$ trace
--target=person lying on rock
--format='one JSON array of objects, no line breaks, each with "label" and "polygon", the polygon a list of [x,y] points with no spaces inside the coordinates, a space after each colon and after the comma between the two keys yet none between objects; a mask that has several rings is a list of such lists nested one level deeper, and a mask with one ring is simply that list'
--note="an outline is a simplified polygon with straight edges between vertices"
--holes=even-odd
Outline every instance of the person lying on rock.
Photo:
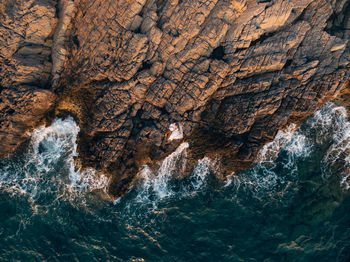
[{"label": "person lying on rock", "polygon": [[166,141],[167,139],[169,142],[169,139],[173,132],[178,131],[178,127],[176,123],[172,123],[172,125],[171,123],[168,130],[165,134]]}]

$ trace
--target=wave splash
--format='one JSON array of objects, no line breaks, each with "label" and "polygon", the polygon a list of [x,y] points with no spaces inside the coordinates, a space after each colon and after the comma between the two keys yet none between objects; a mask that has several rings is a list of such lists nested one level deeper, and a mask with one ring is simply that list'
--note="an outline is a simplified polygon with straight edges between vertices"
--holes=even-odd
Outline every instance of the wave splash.
[{"label": "wave splash", "polygon": [[176,173],[174,172],[179,172],[184,171],[186,164],[186,150],[190,145],[187,143],[182,143],[175,151],[163,160],[158,169],[154,172],[146,165],[139,174],[142,184],[139,188],[139,193],[136,200],[142,202],[151,198],[161,199],[172,196],[174,193],[173,189],[171,188],[170,181]]},{"label": "wave splash", "polygon": [[328,148],[322,160],[322,175],[324,179],[327,179],[334,175],[341,176],[340,181],[340,186],[346,190],[350,189],[350,123],[348,119],[346,108],[329,103],[314,114],[314,120],[312,123],[312,127],[316,132],[317,136],[316,141],[319,145],[326,145]]},{"label": "wave splash", "polygon": [[280,203],[289,198],[289,195],[295,193],[298,189],[296,184],[297,180],[298,164],[300,160],[309,157],[312,151],[312,145],[305,134],[293,124],[284,129],[279,131],[272,142],[266,144],[260,151],[254,165],[249,169],[233,176],[229,182],[232,187],[233,192],[235,192],[234,196],[238,199],[243,195],[250,195],[253,199],[264,202],[269,198],[269,202],[276,201]]},{"label": "wave splash", "polygon": [[337,177],[341,187],[346,190],[350,189],[350,125],[345,108],[337,106],[333,103],[328,103],[312,115],[298,129],[294,123],[284,130],[280,130],[273,141],[265,145],[259,153],[255,163],[251,168],[237,175],[233,175],[229,184],[232,184],[236,196],[250,194],[256,199],[264,201],[268,198],[286,202],[286,199],[290,199],[290,194],[296,193],[299,189],[300,175],[300,168],[306,168],[302,165],[309,165],[313,160],[320,158],[316,155],[324,155],[320,163],[316,163],[321,169],[323,181],[329,183],[330,179]]},{"label": "wave splash", "polygon": [[265,145],[260,151],[256,160],[256,162],[271,162],[275,161],[281,151],[284,150],[288,152],[289,159],[288,164],[289,165],[293,164],[295,157],[304,157],[309,155],[311,151],[311,147],[308,143],[307,137],[301,132],[297,128],[295,124],[290,124],[287,128],[283,130],[279,130],[275,137],[273,141]]},{"label": "wave splash", "polygon": [[[142,216],[147,213],[159,210],[160,206],[169,201],[177,201],[181,199],[187,199],[192,198],[201,193],[205,193],[212,174],[215,172],[215,161],[206,157],[198,161],[190,174],[183,175],[186,167],[187,155],[186,151],[189,147],[188,143],[184,142],[171,154],[167,157],[159,164],[158,168],[152,169],[145,165],[138,175],[138,180],[130,191],[125,197],[119,199],[114,203],[123,208],[125,214],[131,214],[132,217],[138,216]],[[149,210],[144,213],[144,209]]]},{"label": "wave splash", "polygon": [[89,192],[93,190],[106,190],[108,183],[107,177],[103,175],[97,175],[96,171],[90,168],[85,170],[75,169],[74,160],[78,155],[77,150],[77,136],[80,130],[72,117],[65,119],[55,119],[49,127],[40,127],[32,132],[30,144],[28,152],[11,160],[3,160],[0,167],[0,188],[5,190],[14,194],[18,193],[27,194],[34,200],[38,200],[41,196],[50,194],[54,197],[59,198],[65,195],[69,197],[85,192]]},{"label": "wave splash", "polygon": [[140,179],[138,187],[138,193],[136,199],[137,202],[157,201],[174,197],[187,197],[194,195],[206,185],[208,175],[211,171],[213,166],[214,166],[213,161],[206,157],[198,161],[190,175],[185,177],[181,177],[186,167],[186,158],[187,156],[186,151],[189,147],[188,143],[184,142],[171,154],[162,161],[158,169],[153,171],[146,165],[139,174]]},{"label": "wave splash", "polygon": [[[251,168],[242,172],[234,173],[227,179],[224,190],[229,190],[233,199],[238,202],[249,195],[253,201],[274,203],[288,205],[292,198],[300,189],[303,178],[301,174],[307,173],[305,169],[312,165],[318,166],[326,184],[332,173],[339,174],[339,167],[343,170],[340,182],[342,188],[349,189],[350,167],[350,128],[345,109],[332,103],[328,103],[305,121],[299,128],[293,123],[285,129],[278,132],[274,140],[263,147],[259,153],[255,163]],[[151,204],[153,208],[157,207],[160,201],[164,201],[191,197],[208,188],[208,182],[212,174],[218,172],[216,162],[206,157],[198,161],[190,175],[179,178],[178,174],[185,170],[186,162],[186,151],[189,147],[188,143],[183,143],[161,163],[157,169],[152,170],[147,166],[139,173],[140,179],[133,189],[135,197],[129,200],[145,204]],[[324,156],[321,164],[318,154]]]}]

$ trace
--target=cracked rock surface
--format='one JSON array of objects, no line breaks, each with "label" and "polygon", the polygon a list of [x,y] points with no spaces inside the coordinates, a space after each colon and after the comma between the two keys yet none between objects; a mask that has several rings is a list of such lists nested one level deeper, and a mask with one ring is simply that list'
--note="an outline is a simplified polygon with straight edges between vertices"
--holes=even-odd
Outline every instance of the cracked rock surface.
[{"label": "cracked rock surface", "polygon": [[55,97],[54,93],[50,89],[50,74],[52,65],[51,58],[52,36],[57,23],[56,10],[56,2],[48,0],[31,0],[27,1],[5,0],[0,0],[0,157],[4,157],[26,140],[26,131],[38,125],[41,121],[45,114],[53,108]]},{"label": "cracked rock surface", "polygon": [[171,122],[183,126],[184,140],[190,143],[188,167],[204,156],[220,158],[223,176],[246,166],[253,161],[261,147],[273,138],[278,130],[291,122],[299,122],[335,96],[348,83],[350,55],[349,33],[350,29],[350,5],[348,0],[272,0],[268,1],[234,0],[170,0],[119,0],[63,0],[58,2],[46,0],[0,0],[0,120],[0,140],[7,145],[0,149],[2,155],[12,152],[23,140],[22,134],[53,109],[55,115],[74,114],[81,128],[79,150],[84,164],[112,173],[110,193],[117,196],[126,191],[134,180],[138,170],[144,164],[152,165],[174,150],[182,142],[178,140],[168,142],[165,135]]}]

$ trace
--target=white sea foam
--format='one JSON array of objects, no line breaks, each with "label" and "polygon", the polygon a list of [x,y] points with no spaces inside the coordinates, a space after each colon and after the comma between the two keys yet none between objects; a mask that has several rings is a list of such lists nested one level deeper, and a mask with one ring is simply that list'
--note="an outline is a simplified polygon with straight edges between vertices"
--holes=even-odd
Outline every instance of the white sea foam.
[{"label": "white sea foam", "polygon": [[139,174],[140,180],[139,186],[137,188],[136,202],[149,203],[153,203],[155,208],[159,201],[174,197],[179,198],[195,196],[198,192],[206,187],[208,175],[215,167],[215,162],[206,157],[198,161],[189,175],[182,177],[182,173],[184,172],[186,165],[186,150],[189,146],[189,143],[184,142],[171,154],[160,163],[159,167],[152,171],[148,166],[145,166]]},{"label": "white sea foam", "polygon": [[215,173],[220,171],[217,168],[216,161],[214,161],[207,157],[205,157],[199,160],[198,160],[193,169],[190,175],[186,177],[186,180],[184,180],[179,189],[178,194],[179,197],[190,197],[194,196],[199,192],[204,189],[207,188],[208,184],[208,177],[210,173]]},{"label": "white sea foam", "polygon": [[315,113],[312,123],[312,128],[316,129],[317,135],[316,143],[323,144],[328,141],[330,145],[322,160],[322,176],[326,179],[333,175],[334,172],[341,175],[340,183],[343,188],[347,190],[350,188],[350,123],[348,119],[346,109],[343,107],[339,107],[332,103],[327,103],[322,109]]},{"label": "white sea foam", "polygon": [[157,170],[153,171],[146,165],[141,171],[139,175],[142,181],[142,185],[138,194],[137,199],[138,201],[142,202],[151,198],[149,197],[154,197],[157,199],[161,199],[172,196],[174,192],[170,185],[170,181],[173,177],[176,172],[181,172],[185,169],[186,163],[186,150],[189,146],[188,142],[184,142],[171,154],[163,160]]},{"label": "white sea foam", "polygon": [[[346,117],[346,110],[331,103],[326,105],[309,118],[301,128],[297,128],[295,124],[292,124],[284,130],[280,130],[273,141],[265,145],[259,153],[257,160],[254,166],[242,173],[230,175],[225,184],[226,188],[234,187],[237,193],[243,190],[254,195],[254,199],[263,199],[267,197],[281,201],[284,195],[298,191],[299,171],[299,165],[314,153],[314,146],[319,145],[330,144],[329,148],[324,157],[323,164],[331,168],[336,164],[343,163],[344,170],[341,181],[342,186],[349,189],[350,167],[350,125]],[[154,202],[174,196],[178,198],[193,196],[207,185],[208,174],[214,169],[215,163],[207,157],[198,161],[191,174],[184,179],[185,183],[175,186],[171,185],[180,166],[185,164],[187,143],[183,143],[177,150],[162,162],[158,169],[152,170],[146,166],[140,174],[143,180],[137,199],[142,202],[146,199]]]},{"label": "white sea foam", "polygon": [[314,129],[317,133],[316,139],[316,143],[323,144],[327,140],[331,139],[336,142],[340,142],[344,140],[344,136],[346,132],[349,127],[349,122],[348,122],[346,109],[343,107],[337,106],[333,103],[328,103],[319,110],[315,112],[310,120],[310,129]]},{"label": "white sea foam", "polygon": [[195,166],[192,172],[191,177],[191,186],[193,187],[194,191],[196,191],[203,187],[206,183],[206,179],[212,168],[214,168],[215,164],[210,158],[206,157],[204,157],[204,158],[198,161]]},{"label": "white sea foam", "polygon": [[[335,168],[340,166],[342,175],[340,181],[343,188],[350,189],[350,126],[345,109],[330,103],[326,105],[307,120],[306,128],[296,129],[296,125],[291,125],[285,130],[279,131],[274,140],[263,147],[259,154],[257,163],[242,175],[233,174],[227,181],[226,187],[233,185],[237,190],[242,189],[249,190],[260,198],[263,194],[273,198],[275,194],[281,194],[293,186],[296,179],[293,178],[298,168],[297,162],[301,159],[309,156],[312,151],[313,144],[330,144],[322,161],[322,174],[326,180]],[[96,190],[105,190],[108,184],[107,176],[97,174],[94,169],[79,170],[74,165],[74,160],[78,155],[76,142],[79,128],[71,117],[64,120],[58,118],[48,127],[41,127],[33,131],[29,150],[21,161],[13,161],[0,167],[0,186],[10,192],[28,194],[35,200],[44,193],[52,193],[59,198],[63,196]],[[186,151],[189,147],[189,143],[182,143],[175,151],[162,161],[158,167],[152,170],[146,165],[139,174],[140,180],[137,190],[136,202],[155,202],[175,196],[180,198],[192,196],[207,186],[208,176],[215,166],[215,162],[206,157],[198,161],[190,175],[180,179],[177,175],[183,172],[186,166]],[[276,173],[276,159],[282,151],[284,155],[283,167],[290,177],[282,176]],[[179,180],[179,183],[172,183]]]},{"label": "white sea foam", "polygon": [[[261,194],[269,195],[281,193],[273,190],[277,185],[281,186],[289,187],[289,181],[275,173],[274,169],[276,165],[275,160],[282,149],[286,152],[287,160],[284,164],[286,169],[291,173],[296,172],[296,163],[298,159],[308,156],[311,151],[311,147],[308,142],[306,137],[300,132],[296,130],[296,126],[293,124],[286,129],[279,131],[275,139],[264,147],[259,154],[259,160],[256,165],[243,174],[236,175],[232,174],[226,181],[225,188],[232,185],[237,188],[241,187],[256,193],[256,195]],[[178,148],[161,163],[158,169],[152,171],[147,165],[143,168],[139,175],[142,182],[138,189],[136,200],[139,202],[156,202],[160,200],[175,196],[178,198],[196,195],[201,190],[206,188],[208,180],[208,174],[218,172],[215,161],[205,157],[197,162],[191,174],[181,181],[185,183],[178,183],[177,186],[173,186],[174,177],[180,170],[185,168],[187,143],[182,143]]]},{"label": "white sea foam", "polygon": [[228,187],[232,185],[232,184],[236,179],[235,172],[232,172],[230,175],[225,178],[225,182],[224,187]]},{"label": "white sea foam", "polygon": [[270,162],[275,160],[280,152],[283,150],[287,151],[289,158],[287,165],[292,165],[296,158],[301,157],[305,157],[309,155],[311,151],[311,146],[305,135],[301,131],[297,130],[295,124],[292,124],[283,130],[279,130],[273,141],[265,145],[260,151],[257,158],[256,162],[264,162],[268,161]]},{"label": "white sea foam", "polygon": [[78,156],[76,140],[80,129],[72,118],[68,118],[64,120],[56,119],[49,127],[40,127],[31,133],[31,139],[29,151],[23,157],[21,163],[16,162],[16,160],[7,162],[0,171],[0,187],[12,192],[28,194],[34,199],[38,198],[44,193],[53,193],[57,195],[67,194],[67,195],[89,191],[97,189],[105,190],[108,183],[107,177],[103,175],[97,175],[94,169],[79,170],[74,167],[74,158]]},{"label": "white sea foam", "polygon": [[[314,113],[305,123],[303,128],[296,129],[294,123],[285,130],[279,131],[274,140],[263,147],[259,154],[257,161],[258,165],[252,169],[253,173],[252,177],[257,181],[259,185],[272,185],[277,181],[273,170],[275,166],[275,161],[278,155],[284,150],[287,154],[287,160],[284,164],[284,168],[288,168],[290,174],[296,174],[297,168],[297,161],[310,155],[314,146],[327,147],[321,162],[322,177],[326,180],[334,174],[341,176],[340,181],[341,186],[345,189],[350,189],[350,122],[348,121],[346,108],[337,106],[333,103],[328,103],[319,110]],[[255,174],[262,173],[253,171],[258,168],[264,174],[264,178],[257,178]]]},{"label": "white sea foam", "polygon": [[[298,167],[297,163],[302,159],[309,156],[312,151],[312,145],[305,134],[301,130],[297,128],[295,124],[292,124],[285,129],[278,131],[273,141],[265,145],[260,151],[254,165],[246,171],[231,175],[227,182],[226,186],[232,186],[238,194],[242,189],[246,193],[248,192],[253,195],[255,199],[262,199],[267,197],[271,199],[275,198],[280,200],[280,196],[284,195],[286,191],[291,189],[291,184],[296,180],[295,176],[297,175]],[[277,172],[277,159],[283,151],[283,157],[279,160],[280,166],[279,170]],[[293,190],[297,190],[296,186]]]}]

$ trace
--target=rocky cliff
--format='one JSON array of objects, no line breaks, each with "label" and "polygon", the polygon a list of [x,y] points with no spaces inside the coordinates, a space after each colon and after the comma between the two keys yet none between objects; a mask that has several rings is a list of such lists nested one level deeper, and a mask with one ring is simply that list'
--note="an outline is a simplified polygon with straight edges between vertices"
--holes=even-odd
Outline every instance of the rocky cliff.
[{"label": "rocky cliff", "polygon": [[112,174],[110,193],[116,196],[125,192],[135,178],[138,170],[145,163],[152,165],[174,150],[182,140],[168,141],[165,135],[171,122],[183,127],[184,139],[190,143],[188,167],[205,155],[219,159],[223,175],[247,166],[253,161],[262,145],[271,140],[279,129],[291,122],[299,122],[337,94],[348,83],[350,55],[349,33],[350,27],[350,5],[348,0],[174,0],[74,0],[0,0],[0,127],[1,157],[11,153],[26,139],[26,131],[56,116],[74,115],[80,126],[79,150],[84,166],[92,166]]}]

